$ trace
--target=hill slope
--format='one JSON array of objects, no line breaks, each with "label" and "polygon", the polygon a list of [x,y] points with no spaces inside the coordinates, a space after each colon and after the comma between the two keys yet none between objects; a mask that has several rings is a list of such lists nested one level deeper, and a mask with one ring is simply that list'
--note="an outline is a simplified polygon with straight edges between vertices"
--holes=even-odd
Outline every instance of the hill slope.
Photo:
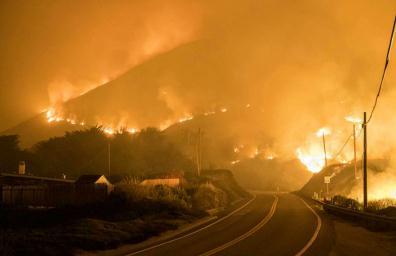
[{"label": "hill slope", "polygon": [[286,191],[293,191],[298,190],[312,177],[312,173],[306,170],[306,168],[297,160],[288,160],[274,159],[270,160],[266,159],[254,158],[256,159],[247,159],[233,166],[232,171],[235,177],[242,186],[247,189],[256,190],[277,191],[275,190]]},{"label": "hill slope", "polygon": [[[324,183],[324,176],[332,176],[329,186],[329,196],[340,195],[348,197],[362,201],[362,172],[361,163],[358,164],[357,180],[355,179],[354,166],[353,164],[343,164],[331,165],[314,175],[301,190],[300,192],[307,196],[312,196],[314,192],[321,193],[324,197],[326,193],[326,186]],[[395,172],[390,167],[388,161],[384,160],[372,160],[368,162],[368,190],[369,200],[388,198],[396,198],[396,189],[394,185],[396,178]]]},{"label": "hill slope", "polygon": [[[201,41],[184,45],[168,52],[157,56],[132,69],[115,79],[85,94],[56,107],[56,113],[64,119],[71,118],[76,119],[76,123],[84,122],[85,124],[93,126],[98,124],[116,129],[123,127],[143,128],[148,126],[159,127],[166,122],[171,123],[190,113],[202,113],[210,109],[219,108],[218,101],[222,104],[227,104],[225,92],[215,92],[215,95],[206,95],[206,88],[210,88],[217,84],[223,84],[226,89],[231,83],[227,65],[224,61],[229,58],[227,52],[218,47],[210,47],[210,42]],[[62,135],[66,130],[75,129],[67,125],[58,126],[54,131],[47,123],[42,121],[44,113],[3,132],[3,134],[19,134],[21,138],[21,144],[27,148],[36,142],[54,135]],[[197,96],[196,92],[201,92],[201,96]]]}]

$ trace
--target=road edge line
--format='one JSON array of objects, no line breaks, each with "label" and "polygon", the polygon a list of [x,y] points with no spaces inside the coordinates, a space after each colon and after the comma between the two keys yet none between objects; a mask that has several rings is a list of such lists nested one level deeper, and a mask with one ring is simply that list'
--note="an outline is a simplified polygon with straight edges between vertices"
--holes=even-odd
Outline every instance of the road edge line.
[{"label": "road edge line", "polygon": [[317,221],[317,225],[314,233],[310,240],[308,242],[295,256],[300,256],[302,255],[310,248],[317,238],[322,226],[322,221],[320,217],[316,212],[316,211],[312,209],[312,207],[307,204],[300,196],[299,198],[305,205],[316,217]]},{"label": "road edge line", "polygon": [[166,244],[168,244],[182,239],[193,235],[214,225],[218,223],[227,219],[239,211],[243,209],[256,199],[256,195],[254,193],[252,198],[247,202],[243,205],[233,211],[225,216],[219,219],[214,222],[203,227],[192,232],[176,238],[157,244],[137,251],[125,254],[125,256],[131,256],[144,252],[157,248]]},{"label": "road edge line", "polygon": [[240,236],[220,246],[202,254],[199,255],[201,256],[209,256],[217,253],[240,242],[252,235],[262,228],[272,217],[275,213],[279,197],[275,195],[273,195],[275,199],[268,214],[255,226],[247,232]]}]

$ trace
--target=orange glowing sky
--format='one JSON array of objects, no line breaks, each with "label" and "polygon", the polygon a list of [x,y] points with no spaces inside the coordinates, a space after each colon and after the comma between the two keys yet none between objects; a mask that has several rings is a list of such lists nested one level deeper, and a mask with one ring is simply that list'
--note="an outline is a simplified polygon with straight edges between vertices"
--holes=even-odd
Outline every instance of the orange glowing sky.
[{"label": "orange glowing sky", "polygon": [[[62,118],[70,123],[106,124],[113,129],[126,124],[131,129],[141,129],[148,125],[164,128],[175,122],[191,119],[193,115],[217,112],[228,113],[235,119],[239,119],[237,108],[251,106],[251,122],[228,129],[231,135],[236,130],[249,134],[254,126],[265,131],[264,137],[276,140],[278,154],[287,151],[292,154],[306,142],[317,139],[315,132],[322,127],[329,127],[332,131],[329,149],[334,151],[351,130],[345,116],[359,116],[371,107],[385,57],[389,34],[396,10],[396,0],[362,1],[327,1],[306,0],[302,1],[248,0],[227,1],[223,0],[189,1],[174,0],[122,1],[105,2],[91,0],[82,2],[33,0],[24,2],[0,1],[0,29],[2,58],[0,72],[0,131],[10,127],[50,108],[65,113]],[[395,107],[393,84],[396,80],[395,64],[391,62],[385,84],[385,91],[372,127],[386,134],[396,122],[391,110]],[[370,143],[382,143],[384,139],[379,135],[369,136]],[[392,150],[394,146],[385,146],[379,154]],[[64,107],[61,103],[78,97]]]}]

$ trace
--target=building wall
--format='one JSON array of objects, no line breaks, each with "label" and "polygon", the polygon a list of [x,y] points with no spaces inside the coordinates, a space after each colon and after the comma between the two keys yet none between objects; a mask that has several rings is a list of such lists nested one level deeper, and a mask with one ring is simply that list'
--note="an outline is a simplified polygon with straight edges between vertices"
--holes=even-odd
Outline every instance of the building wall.
[{"label": "building wall", "polygon": [[160,185],[166,185],[172,187],[180,186],[181,184],[180,179],[178,178],[168,178],[166,179],[147,179],[142,182],[141,181],[141,185],[151,186]]},{"label": "building wall", "polygon": [[2,186],[1,193],[2,191],[2,204],[10,206],[37,206],[52,207],[68,205],[73,204],[74,196],[74,189],[72,185],[68,184],[66,185],[24,185],[6,186]]}]

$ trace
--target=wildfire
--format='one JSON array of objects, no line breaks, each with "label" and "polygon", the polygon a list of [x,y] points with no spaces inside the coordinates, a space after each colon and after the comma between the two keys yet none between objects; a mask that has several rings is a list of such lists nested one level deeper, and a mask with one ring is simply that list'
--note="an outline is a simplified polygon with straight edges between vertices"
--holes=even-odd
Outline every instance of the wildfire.
[{"label": "wildfire", "polygon": [[213,115],[217,113],[214,111],[209,111],[207,112],[206,112],[202,115],[206,116]]},{"label": "wildfire", "polygon": [[57,115],[56,109],[54,108],[49,108],[46,112],[46,116],[48,124],[49,123],[54,122],[58,122],[62,119]]},{"label": "wildfire", "polygon": [[227,112],[228,111],[227,108],[222,108],[219,110],[223,113]]},{"label": "wildfire", "polygon": [[351,122],[355,124],[362,124],[362,119],[352,116],[348,116],[344,118],[346,119],[345,120],[349,122]]},{"label": "wildfire", "polygon": [[50,107],[49,109],[45,111],[46,117],[48,123],[59,122],[64,122],[68,123],[72,125],[76,125],[85,126],[85,122],[83,121],[78,121],[74,118],[70,116],[71,117],[65,117],[65,115],[60,111],[53,107]]},{"label": "wildfire", "polygon": [[314,173],[321,171],[325,164],[325,161],[322,152],[308,154],[301,149],[302,148],[297,148],[296,153],[297,156],[300,161],[306,166],[308,170]]},{"label": "wildfire", "polygon": [[266,156],[267,161],[268,160],[272,160],[276,158],[276,156],[274,155],[270,155]]},{"label": "wildfire", "polygon": [[[320,171],[325,165],[325,158],[322,146],[320,141],[316,139],[311,140],[309,144],[308,143],[308,148],[303,149],[300,147],[296,149],[296,155],[299,160],[306,166],[309,171],[316,173]],[[332,134],[330,128],[324,127],[321,128],[315,133],[316,137],[320,137]],[[332,159],[331,153],[327,152],[327,159]]]},{"label": "wildfire", "polygon": [[115,133],[114,129],[109,127],[105,127],[103,130],[103,132],[109,135],[113,135]]},{"label": "wildfire", "polygon": [[181,123],[191,120],[195,117],[190,114],[187,115],[179,119],[178,122]]},{"label": "wildfire", "polygon": [[323,127],[324,128],[320,128],[316,133],[317,138],[318,137],[322,137],[324,134],[324,136],[329,135],[331,134],[331,130],[329,128]]},{"label": "wildfire", "polygon": [[240,160],[235,160],[230,162],[232,163],[230,164],[234,165],[240,162]]},{"label": "wildfire", "polygon": [[256,147],[250,155],[249,157],[252,158],[254,158],[260,154],[258,153],[260,153],[258,148]]},{"label": "wildfire", "polygon": [[139,130],[136,128],[130,128],[126,130],[131,134],[134,134],[138,132]]}]

